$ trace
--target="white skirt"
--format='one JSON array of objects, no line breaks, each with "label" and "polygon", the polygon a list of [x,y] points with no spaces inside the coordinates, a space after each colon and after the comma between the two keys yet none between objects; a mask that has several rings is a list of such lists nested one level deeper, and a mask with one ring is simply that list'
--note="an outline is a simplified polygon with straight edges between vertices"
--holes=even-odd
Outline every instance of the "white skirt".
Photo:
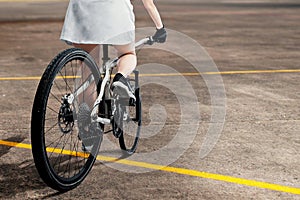
[{"label": "white skirt", "polygon": [[71,43],[86,44],[103,44],[122,45],[134,42],[135,38],[135,17],[133,11],[133,7],[130,0],[70,0],[66,14],[64,23],[61,34],[61,40]]}]

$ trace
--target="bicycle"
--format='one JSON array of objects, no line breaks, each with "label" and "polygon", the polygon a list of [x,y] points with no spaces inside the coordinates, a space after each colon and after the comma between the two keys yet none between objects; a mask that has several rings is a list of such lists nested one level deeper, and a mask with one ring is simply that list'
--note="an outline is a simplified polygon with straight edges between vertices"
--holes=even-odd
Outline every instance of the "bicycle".
[{"label": "bicycle", "polygon": [[[40,176],[45,183],[52,188],[62,192],[70,190],[76,187],[83,181],[90,171],[98,154],[102,140],[104,134],[111,132],[119,141],[120,148],[128,155],[133,154],[136,150],[138,143],[141,126],[141,100],[139,84],[139,75],[138,71],[134,70],[134,79],[129,80],[134,89],[135,100],[131,99],[123,99],[113,93],[110,88],[112,71],[117,64],[119,58],[109,59],[108,54],[108,45],[103,45],[103,61],[102,72],[98,67],[92,56],[82,49],[72,48],[63,51],[56,56],[50,63],[43,74],[38,86],[35,97],[32,110],[31,129],[31,134],[32,152],[36,168]],[[136,43],[136,49],[146,44],[151,45],[155,42],[151,37],[147,37]],[[133,130],[126,130],[127,124],[133,124]],[[105,131],[105,126],[111,127],[109,131]],[[92,103],[88,101],[92,98],[97,98]]]}]

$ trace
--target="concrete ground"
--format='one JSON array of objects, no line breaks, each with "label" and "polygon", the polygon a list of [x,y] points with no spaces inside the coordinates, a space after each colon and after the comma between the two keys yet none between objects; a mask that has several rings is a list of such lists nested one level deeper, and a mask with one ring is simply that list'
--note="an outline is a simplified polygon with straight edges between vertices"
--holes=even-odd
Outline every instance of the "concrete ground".
[{"label": "concrete ground", "polygon": [[[179,148],[170,148],[169,155],[162,154],[154,158],[152,164],[160,164],[181,150],[182,144],[189,143],[187,151],[182,150],[180,156],[168,165],[176,169],[164,168],[157,170],[150,167],[149,173],[131,173],[127,171],[142,171],[147,168],[145,163],[138,167],[132,161],[130,165],[116,164],[112,166],[102,160],[98,160],[89,175],[79,187],[66,193],[60,194],[46,186],[39,177],[35,169],[30,149],[27,148],[30,143],[30,124],[31,110],[38,80],[47,65],[57,53],[69,47],[59,40],[67,2],[23,2],[7,3],[0,1],[0,174],[0,198],[7,199],[166,199],[300,199],[296,193],[300,194],[299,176],[300,172],[300,135],[299,84],[300,72],[300,4],[295,1],[241,3],[232,1],[215,1],[210,3],[194,1],[158,1],[157,3],[167,28],[183,33],[198,42],[208,53],[215,63],[221,75],[210,75],[220,78],[224,85],[226,97],[226,115],[223,128],[215,146],[205,158],[199,157],[199,151],[206,138],[210,125],[214,126],[217,122],[211,120],[214,100],[224,101],[223,97],[213,99],[204,80],[206,76],[200,76],[190,63],[174,53],[155,49],[144,49],[139,54],[139,66],[151,62],[163,64],[182,73],[184,79],[193,89],[199,109],[194,112],[202,115],[198,123],[184,122],[180,121],[182,114],[180,101],[181,95],[192,100],[192,95],[181,90],[179,96],[170,89],[161,84],[150,84],[142,86],[144,125],[150,135],[149,126],[153,121],[154,127],[160,127],[152,137],[142,138],[137,151],[137,155],[159,150],[172,141],[180,127],[184,127],[183,133],[193,141],[177,140]],[[141,81],[155,80],[160,83],[176,83],[182,76],[168,74],[154,69],[146,69],[142,72]],[[153,25],[138,1],[135,1],[136,23],[137,27],[148,27]],[[24,145],[13,147],[2,141],[13,141]],[[159,114],[150,115],[153,108],[161,108]],[[188,48],[185,52],[193,54],[195,50]],[[195,137],[189,137],[196,129]],[[99,155],[107,155],[103,150]],[[138,161],[148,161],[139,157]],[[190,120],[194,120],[193,111]]]}]

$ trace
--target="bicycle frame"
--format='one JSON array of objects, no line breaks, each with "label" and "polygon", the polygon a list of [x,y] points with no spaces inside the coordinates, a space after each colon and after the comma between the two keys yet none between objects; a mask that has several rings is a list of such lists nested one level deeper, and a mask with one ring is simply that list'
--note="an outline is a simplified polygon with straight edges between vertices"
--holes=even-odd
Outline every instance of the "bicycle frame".
[{"label": "bicycle frame", "polygon": [[[116,56],[116,58],[106,61],[103,66],[103,70],[105,73],[105,75],[102,81],[100,91],[98,96],[95,102],[94,103],[91,115],[92,122],[98,122],[104,124],[109,124],[111,123],[111,119],[99,117],[97,112],[100,104],[103,100],[103,99],[105,88],[107,84],[110,79],[111,72],[112,70],[117,64],[120,58]],[[146,38],[139,40],[141,41],[136,42],[135,47],[136,49],[146,44],[152,45],[154,42],[151,36]],[[83,92],[90,84],[93,80],[92,76],[91,79],[89,79],[83,84],[74,92],[74,96],[76,96]]]}]

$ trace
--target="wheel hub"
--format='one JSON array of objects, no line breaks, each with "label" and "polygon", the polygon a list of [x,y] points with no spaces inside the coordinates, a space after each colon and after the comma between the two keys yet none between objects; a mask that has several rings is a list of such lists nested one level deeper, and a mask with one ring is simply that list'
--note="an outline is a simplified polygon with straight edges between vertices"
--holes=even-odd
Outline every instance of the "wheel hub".
[{"label": "wheel hub", "polygon": [[58,124],[62,132],[65,134],[72,132],[74,124],[74,121],[72,105],[74,98],[75,97],[71,94],[67,94],[62,97],[62,101],[61,106],[59,110],[58,119]]}]

